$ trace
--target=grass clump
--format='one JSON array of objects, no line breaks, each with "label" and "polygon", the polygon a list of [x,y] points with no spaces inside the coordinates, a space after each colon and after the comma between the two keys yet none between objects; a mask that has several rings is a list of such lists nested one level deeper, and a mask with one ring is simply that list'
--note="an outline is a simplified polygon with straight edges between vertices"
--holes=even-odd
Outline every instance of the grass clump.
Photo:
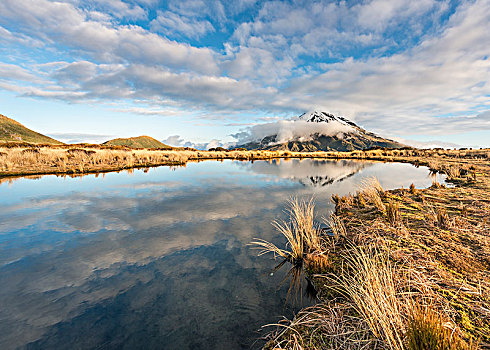
[{"label": "grass clump", "polygon": [[416,194],[417,192],[417,191],[414,184],[412,183],[409,188],[409,192],[412,194]]},{"label": "grass clump", "polygon": [[406,334],[407,350],[463,350],[478,349],[472,342],[466,343],[457,332],[453,332],[450,328],[446,327],[441,316],[429,308],[425,308],[415,307],[412,312],[409,319],[408,326]]},{"label": "grass clump", "polygon": [[287,239],[286,245],[287,249],[283,249],[279,248],[274,244],[262,239],[257,239],[251,243],[261,249],[259,256],[268,253],[273,253],[275,257],[279,256],[295,264],[300,264],[304,261],[305,254],[311,251],[321,251],[321,243],[320,230],[314,223],[314,203],[312,198],[308,201],[295,198],[289,199],[289,205],[287,212],[289,215],[289,221],[274,221],[273,224],[278,231]]},{"label": "grass clump", "polygon": [[399,204],[391,201],[386,205],[386,215],[388,222],[392,225],[393,225],[397,224],[400,220],[400,213]]},{"label": "grass clump", "polygon": [[366,178],[361,184],[361,192],[366,199],[371,203],[381,212],[385,212],[386,209],[383,203],[382,198],[385,193],[383,189],[378,180],[374,177],[370,178]]},{"label": "grass clump", "polygon": [[330,279],[335,283],[333,288],[342,294],[346,299],[350,301],[353,307],[367,324],[374,337],[385,342],[389,349],[404,350],[404,339],[403,335],[405,327],[403,315],[406,311],[404,303],[399,299],[399,287],[396,280],[394,268],[387,256],[375,250],[369,251],[354,246],[344,257],[345,269],[338,275]]},{"label": "grass clump", "polygon": [[442,228],[449,228],[450,223],[449,221],[449,217],[446,210],[442,208],[436,210],[436,217],[438,225]]}]

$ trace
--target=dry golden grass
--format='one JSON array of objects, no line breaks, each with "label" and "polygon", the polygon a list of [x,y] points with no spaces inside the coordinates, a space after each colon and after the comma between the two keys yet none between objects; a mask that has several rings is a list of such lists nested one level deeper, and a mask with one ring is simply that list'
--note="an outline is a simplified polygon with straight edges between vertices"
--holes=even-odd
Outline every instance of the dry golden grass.
[{"label": "dry golden grass", "polygon": [[[406,161],[429,166],[433,172],[445,173],[455,186],[451,188],[437,183],[426,189],[401,189],[385,191],[371,178],[356,195],[332,198],[336,205],[336,213],[328,220],[333,238],[325,239],[321,252],[310,252],[305,258],[306,273],[314,283],[321,301],[318,306],[300,312],[290,323],[283,323],[272,335],[266,349],[466,349],[490,348],[490,200],[490,166],[487,150],[450,151],[426,151],[401,150],[391,153],[394,159],[407,156]],[[375,158],[378,151],[357,152],[356,157]]]},{"label": "dry golden grass", "polygon": [[384,190],[377,179],[373,177],[374,178],[368,178],[362,181],[360,188],[360,192],[362,193],[362,197],[373,203],[380,212],[385,212],[386,209],[381,198],[384,194]]},{"label": "dry golden grass", "polygon": [[375,250],[369,251],[358,247],[354,247],[343,255],[344,267],[342,271],[333,277],[328,278],[333,282],[332,288],[339,292],[349,301],[360,316],[368,325],[370,330],[375,338],[385,343],[388,348],[396,350],[404,350],[403,337],[405,328],[404,315],[407,311],[404,298],[399,295],[401,289],[396,278],[394,268],[391,263],[388,256]]},{"label": "dry golden grass", "polygon": [[248,160],[281,158],[290,155],[282,151],[212,151],[178,150],[140,149],[130,149],[122,147],[115,148],[80,145],[64,146],[36,146],[2,147],[0,143],[0,176],[39,174],[78,174],[110,171],[140,167],[147,167],[163,165],[184,165],[188,162],[210,159],[218,160],[227,159]]},{"label": "dry golden grass", "polygon": [[386,216],[388,221],[391,225],[395,225],[400,222],[400,215],[399,204],[395,202],[390,201],[385,205],[386,211]]},{"label": "dry golden grass", "polygon": [[259,256],[268,253],[273,253],[275,257],[279,256],[295,264],[302,264],[304,259],[305,254],[311,251],[316,251],[321,252],[322,248],[322,241],[319,228],[314,225],[314,204],[313,199],[307,201],[296,198],[290,198],[287,212],[289,215],[289,221],[274,221],[273,224],[277,231],[285,237],[287,241],[286,246],[287,250],[279,248],[274,244],[262,239],[255,239],[251,244],[260,249]]},{"label": "dry golden grass", "polygon": [[415,306],[409,312],[409,317],[406,335],[406,350],[425,350],[429,349],[438,350],[468,350],[477,349],[477,345],[471,341],[468,343],[463,340],[458,332],[454,332],[451,328],[447,327],[441,315],[426,307]]},{"label": "dry golden grass", "polygon": [[[171,150],[153,149],[131,149],[123,147],[85,144],[71,145],[37,145],[25,143],[5,142],[0,144],[0,176],[9,176],[20,175],[101,172],[141,167],[185,164],[186,162],[210,159],[265,160],[269,159],[290,158],[352,159],[406,162],[428,166],[434,170],[448,174],[451,178],[458,179],[477,176],[476,172],[470,168],[467,161],[488,161],[490,154],[490,149],[472,150],[424,150],[412,149],[390,150],[373,150],[346,152],[301,152],[257,150],[251,151],[237,150],[225,151],[221,150],[211,151],[201,151],[190,149],[175,149]],[[440,163],[443,158],[444,164]]]},{"label": "dry golden grass", "polygon": [[[391,260],[390,252],[351,246],[341,253],[342,261],[341,268],[326,275],[317,275],[317,284],[330,291],[328,299],[324,297],[321,303],[300,312],[292,321],[271,325],[277,327],[275,331],[270,333],[265,349],[356,349],[429,350],[434,349],[449,350],[458,349],[463,350],[478,349],[474,342],[464,340],[458,327],[449,318],[450,309],[432,288],[433,284],[411,266],[396,266]],[[331,265],[325,268],[331,270]]]}]

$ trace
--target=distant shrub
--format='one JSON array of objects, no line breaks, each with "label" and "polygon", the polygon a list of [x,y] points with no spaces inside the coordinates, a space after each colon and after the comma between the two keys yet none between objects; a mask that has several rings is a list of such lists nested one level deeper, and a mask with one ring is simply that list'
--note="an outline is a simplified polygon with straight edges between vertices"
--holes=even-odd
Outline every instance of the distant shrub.
[{"label": "distant shrub", "polygon": [[217,147],[215,148],[211,148],[207,151],[213,151],[217,152],[215,151],[224,152],[228,152],[229,150],[225,148],[221,147]]},{"label": "distant shrub", "polygon": [[416,189],[413,183],[412,183],[409,188],[409,190],[411,194],[415,194],[416,193]]},{"label": "distant shrub", "polygon": [[27,148],[29,149],[25,149],[20,153],[25,154],[38,154],[40,153],[39,149],[35,148]]},{"label": "distant shrub", "polygon": [[449,217],[445,209],[439,209],[436,211],[436,215],[437,221],[438,223],[441,228],[448,228],[449,226]]},{"label": "distant shrub", "polygon": [[68,149],[66,152],[73,155],[76,154],[80,154],[82,153],[88,155],[92,155],[96,153],[96,151],[90,150],[81,149],[77,148],[71,148],[73,149]]}]

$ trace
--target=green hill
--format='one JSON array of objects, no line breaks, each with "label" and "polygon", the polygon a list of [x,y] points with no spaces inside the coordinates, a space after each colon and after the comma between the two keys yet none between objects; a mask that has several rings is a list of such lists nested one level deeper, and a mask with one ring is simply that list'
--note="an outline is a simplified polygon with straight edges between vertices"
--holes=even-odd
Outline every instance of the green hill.
[{"label": "green hill", "polygon": [[37,144],[56,144],[61,145],[63,143],[54,139],[36,132],[27,128],[21,124],[16,121],[5,116],[0,114],[0,142],[25,142]]},{"label": "green hill", "polygon": [[172,149],[172,147],[165,144],[151,137],[147,136],[138,136],[140,137],[123,138],[119,138],[107,141],[103,143],[103,145],[118,146],[123,146],[131,148],[157,148]]}]

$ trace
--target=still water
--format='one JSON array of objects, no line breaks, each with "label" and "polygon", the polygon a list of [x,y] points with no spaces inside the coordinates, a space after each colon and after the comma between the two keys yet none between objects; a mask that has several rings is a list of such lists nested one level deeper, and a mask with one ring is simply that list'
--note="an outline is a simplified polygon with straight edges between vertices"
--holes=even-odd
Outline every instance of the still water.
[{"label": "still water", "polygon": [[0,183],[0,349],[243,349],[256,348],[263,344],[258,338],[264,335],[261,325],[277,322],[283,316],[290,317],[299,307],[314,303],[302,295],[298,298],[287,297],[288,282],[283,282],[288,268],[270,274],[277,262],[267,256],[258,257],[248,244],[256,237],[283,244],[271,225],[272,220],[283,217],[286,203],[291,196],[315,198],[318,221],[332,210],[331,195],[355,192],[364,177],[376,176],[384,188],[407,187],[413,182],[417,188],[432,184],[428,169],[405,164],[310,160],[271,161],[237,162],[232,161],[191,163],[181,168],[162,167],[78,178],[45,176],[34,179],[23,178]]}]

